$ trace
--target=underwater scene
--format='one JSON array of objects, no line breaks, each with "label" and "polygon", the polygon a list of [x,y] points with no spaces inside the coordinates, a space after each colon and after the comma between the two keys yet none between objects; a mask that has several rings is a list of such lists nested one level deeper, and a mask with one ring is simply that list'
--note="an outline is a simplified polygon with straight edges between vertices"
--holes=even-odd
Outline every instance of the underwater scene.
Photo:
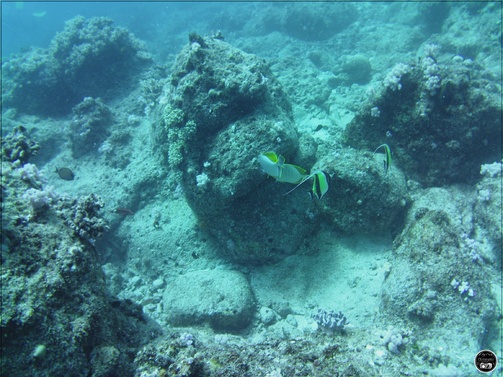
[{"label": "underwater scene", "polygon": [[231,377],[502,376],[502,2],[18,2],[2,2],[2,124],[1,362],[1,377]]}]

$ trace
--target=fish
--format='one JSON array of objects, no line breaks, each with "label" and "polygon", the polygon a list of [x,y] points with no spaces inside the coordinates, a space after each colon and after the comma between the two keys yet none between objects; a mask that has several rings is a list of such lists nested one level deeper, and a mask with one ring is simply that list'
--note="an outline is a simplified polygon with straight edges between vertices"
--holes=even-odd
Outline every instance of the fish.
[{"label": "fish", "polygon": [[377,147],[373,154],[373,155],[381,148],[383,148],[385,153],[385,158],[383,162],[384,164],[384,168],[385,174],[387,174],[391,165],[392,161],[391,152],[390,147],[386,144],[381,144],[381,145]]},{"label": "fish", "polygon": [[75,175],[74,174],[69,168],[63,167],[61,168],[56,168],[56,172],[62,180],[63,179],[69,181],[74,180]]},{"label": "fish", "polygon": [[113,212],[117,214],[119,214],[123,216],[130,216],[134,215],[134,212],[131,210],[127,208],[123,207],[117,207]]},{"label": "fish", "polygon": [[287,195],[295,190],[300,186],[306,182],[311,178],[314,178],[312,188],[309,192],[311,199],[317,198],[315,199],[321,200],[328,191],[329,187],[330,175],[324,171],[319,170],[314,172],[308,176],[301,182],[291,190],[283,195]]},{"label": "fish", "polygon": [[310,176],[314,177],[312,189],[309,193],[312,200],[315,196],[320,201],[328,191],[329,187],[330,175],[323,171],[317,171]]},{"label": "fish", "polygon": [[263,171],[269,175],[276,179],[275,181],[296,184],[302,182],[306,177],[306,170],[298,166],[291,164],[286,164],[284,157],[273,152],[266,152],[261,154],[257,157]]}]

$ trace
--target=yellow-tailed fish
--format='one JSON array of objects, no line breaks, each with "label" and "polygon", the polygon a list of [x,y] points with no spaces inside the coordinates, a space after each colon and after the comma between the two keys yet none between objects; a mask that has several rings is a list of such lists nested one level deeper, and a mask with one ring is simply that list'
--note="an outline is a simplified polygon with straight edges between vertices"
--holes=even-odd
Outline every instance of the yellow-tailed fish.
[{"label": "yellow-tailed fish", "polygon": [[285,160],[284,157],[273,152],[267,152],[259,155],[258,160],[260,164],[263,171],[274,178],[279,182],[284,182],[289,183],[296,184],[303,181],[306,176],[306,170],[298,166],[290,164],[285,164]]},{"label": "yellow-tailed fish", "polygon": [[328,191],[329,187],[330,175],[323,171],[316,171],[308,176],[301,182],[295,187],[284,195],[287,195],[292,192],[300,186],[311,178],[314,178],[312,188],[309,192],[312,200],[315,196],[320,201]]},{"label": "yellow-tailed fish", "polygon": [[267,152],[259,155],[258,160],[260,164],[263,171],[269,175],[275,178],[279,177],[281,168],[285,161],[282,156],[278,156],[273,152]]},{"label": "yellow-tailed fish", "polygon": [[383,148],[385,153],[384,166],[385,174],[387,174],[392,162],[391,151],[388,145],[386,144],[381,144],[381,145],[377,147],[373,154],[374,154],[381,148]]}]

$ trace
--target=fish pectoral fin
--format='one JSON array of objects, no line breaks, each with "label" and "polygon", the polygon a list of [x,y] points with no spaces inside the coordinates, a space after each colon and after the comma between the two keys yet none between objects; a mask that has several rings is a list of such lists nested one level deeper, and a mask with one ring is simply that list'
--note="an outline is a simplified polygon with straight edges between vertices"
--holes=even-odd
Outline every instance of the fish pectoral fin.
[{"label": "fish pectoral fin", "polygon": [[279,155],[278,158],[278,164],[279,166],[283,166],[284,165],[286,160],[285,159],[283,156]]}]

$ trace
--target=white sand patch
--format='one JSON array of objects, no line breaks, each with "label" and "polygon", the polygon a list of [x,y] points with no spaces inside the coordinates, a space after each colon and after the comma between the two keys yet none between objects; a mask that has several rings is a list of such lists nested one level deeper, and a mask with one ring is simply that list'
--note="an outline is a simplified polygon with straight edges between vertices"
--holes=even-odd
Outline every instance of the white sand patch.
[{"label": "white sand patch", "polygon": [[342,311],[347,317],[353,327],[363,327],[372,324],[379,312],[379,308],[381,284],[384,279],[387,266],[387,258],[391,249],[390,239],[357,237],[341,239],[331,232],[321,232],[316,238],[311,241],[311,245],[318,245],[320,251],[315,255],[298,255],[289,257],[274,265],[256,268],[251,273],[251,283],[258,302],[262,305],[267,306],[273,303],[287,302],[294,312],[308,316],[319,307],[331,310]]}]

